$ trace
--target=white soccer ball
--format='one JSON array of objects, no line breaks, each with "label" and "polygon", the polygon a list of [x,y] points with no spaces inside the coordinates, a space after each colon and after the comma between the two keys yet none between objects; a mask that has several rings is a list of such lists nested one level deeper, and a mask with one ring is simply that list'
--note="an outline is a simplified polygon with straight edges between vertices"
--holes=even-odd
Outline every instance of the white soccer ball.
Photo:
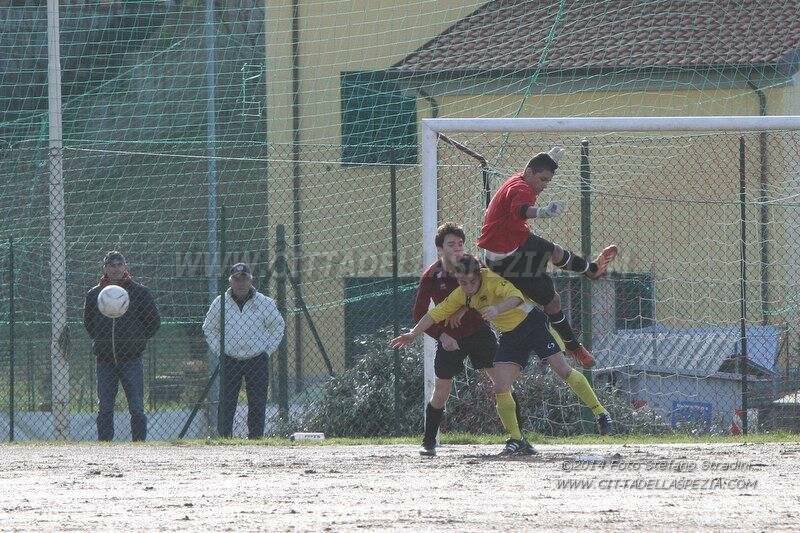
[{"label": "white soccer ball", "polygon": [[127,291],[122,287],[115,285],[108,285],[99,292],[97,301],[99,311],[108,318],[119,318],[125,314],[129,305],[129,296]]}]

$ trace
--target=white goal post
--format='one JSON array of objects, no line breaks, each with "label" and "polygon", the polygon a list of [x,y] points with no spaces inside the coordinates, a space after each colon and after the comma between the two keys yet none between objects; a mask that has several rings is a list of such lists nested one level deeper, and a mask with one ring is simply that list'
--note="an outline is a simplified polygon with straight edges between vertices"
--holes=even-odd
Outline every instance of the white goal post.
[{"label": "white goal post", "polygon": [[[438,140],[441,133],[601,133],[618,132],[622,133],[667,132],[760,132],[772,130],[800,130],[800,116],[693,116],[685,117],[535,118],[443,118],[425,119],[421,120],[422,138],[422,172],[421,187],[422,191],[423,270],[438,258],[434,240],[438,222]],[[434,378],[433,362],[435,353],[435,342],[425,335],[424,385],[425,391],[424,403],[429,401],[433,390]]]}]

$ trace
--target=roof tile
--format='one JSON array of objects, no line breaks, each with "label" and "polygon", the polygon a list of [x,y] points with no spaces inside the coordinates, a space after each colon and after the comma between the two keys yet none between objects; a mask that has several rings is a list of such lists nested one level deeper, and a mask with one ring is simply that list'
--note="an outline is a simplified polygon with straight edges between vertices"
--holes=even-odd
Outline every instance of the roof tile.
[{"label": "roof tile", "polygon": [[[392,69],[406,72],[519,70],[534,69],[543,57],[546,69],[666,67],[773,65],[800,48],[800,0],[741,0],[734,2],[719,0],[637,0],[605,1],[567,0],[563,17],[558,17],[558,9],[551,0],[495,0],[487,3],[403,59]],[[555,37],[548,47],[548,35],[555,24]]]}]

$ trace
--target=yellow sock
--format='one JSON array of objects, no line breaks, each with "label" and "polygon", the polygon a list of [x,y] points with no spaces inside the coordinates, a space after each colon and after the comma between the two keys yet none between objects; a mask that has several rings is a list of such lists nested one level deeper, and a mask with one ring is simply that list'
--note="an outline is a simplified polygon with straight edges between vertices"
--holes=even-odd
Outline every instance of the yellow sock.
[{"label": "yellow sock", "polygon": [[516,416],[516,405],[511,392],[504,392],[496,394],[496,406],[497,412],[505,429],[509,434],[511,438],[519,440],[522,439],[522,436]]},{"label": "yellow sock", "polygon": [[607,411],[600,403],[596,395],[585,376],[580,372],[573,369],[567,376],[565,381],[587,407],[591,409],[592,413],[596,416]]}]

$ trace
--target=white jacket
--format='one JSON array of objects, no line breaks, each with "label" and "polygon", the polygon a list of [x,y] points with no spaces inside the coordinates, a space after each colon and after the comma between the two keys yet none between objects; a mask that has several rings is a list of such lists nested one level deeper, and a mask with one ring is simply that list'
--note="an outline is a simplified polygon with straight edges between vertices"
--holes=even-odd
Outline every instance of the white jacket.
[{"label": "white jacket", "polygon": [[[265,352],[270,355],[277,350],[284,333],[284,320],[278,310],[274,300],[257,291],[245,303],[241,310],[233,298],[229,288],[225,294],[225,355],[238,359],[248,359]],[[219,355],[220,339],[220,298],[218,295],[211,304],[203,324],[203,330],[208,344],[213,353]]]}]

